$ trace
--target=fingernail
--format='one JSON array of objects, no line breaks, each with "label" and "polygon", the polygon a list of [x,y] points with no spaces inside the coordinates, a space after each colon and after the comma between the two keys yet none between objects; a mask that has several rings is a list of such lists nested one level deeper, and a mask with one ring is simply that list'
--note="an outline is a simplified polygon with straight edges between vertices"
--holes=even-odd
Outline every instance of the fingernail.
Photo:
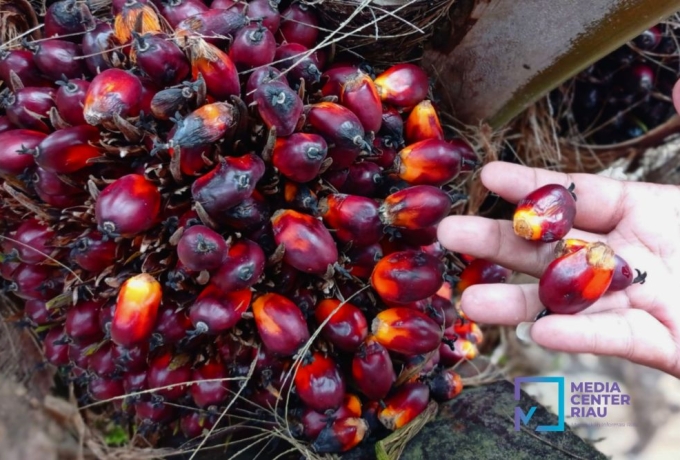
[{"label": "fingernail", "polygon": [[528,343],[534,343],[534,342],[531,336],[531,329],[534,323],[535,322],[522,322],[517,325],[516,330],[516,334],[518,338],[521,342]]}]

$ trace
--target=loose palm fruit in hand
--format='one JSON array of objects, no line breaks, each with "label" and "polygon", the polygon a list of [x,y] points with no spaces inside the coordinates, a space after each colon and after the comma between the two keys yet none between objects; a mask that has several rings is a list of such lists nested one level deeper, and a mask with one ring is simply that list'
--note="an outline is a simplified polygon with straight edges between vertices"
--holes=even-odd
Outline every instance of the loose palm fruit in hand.
[{"label": "loose palm fruit in hand", "polygon": [[581,311],[596,302],[608,289],[613,277],[616,264],[614,251],[602,242],[590,243],[581,249],[554,260],[548,267],[539,281],[539,299],[550,313],[571,314]]},{"label": "loose palm fruit in hand", "polygon": [[564,237],[572,228],[576,212],[576,197],[573,191],[573,183],[568,189],[558,184],[548,184],[533,191],[518,203],[513,219],[513,227],[516,234],[521,237],[531,241],[554,242]]}]

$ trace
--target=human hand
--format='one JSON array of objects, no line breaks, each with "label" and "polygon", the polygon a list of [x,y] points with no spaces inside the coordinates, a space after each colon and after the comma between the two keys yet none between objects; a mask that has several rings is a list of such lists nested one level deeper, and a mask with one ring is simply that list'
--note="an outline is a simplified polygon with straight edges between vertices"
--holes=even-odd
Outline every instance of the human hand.
[{"label": "human hand", "polygon": [[[605,242],[632,267],[648,272],[645,284],[634,284],[622,291],[607,293],[594,304],[576,315],[551,314],[535,322],[529,332],[533,341],[542,346],[559,351],[617,356],[664,371],[680,379],[680,188],[674,186],[620,181],[588,174],[566,174],[501,162],[491,162],[481,170],[481,180],[486,187],[511,203],[516,203],[536,188],[551,183],[564,185],[575,184],[577,211],[573,230],[565,237]],[[441,222],[438,231],[439,241],[450,250],[489,260],[511,269],[539,277],[554,258],[554,244],[527,241],[514,234],[511,221],[500,221],[474,216],[450,216]],[[462,295],[461,308],[472,320],[490,324],[513,325],[532,320],[544,309],[538,298],[538,284],[512,285],[506,283],[469,286]]]}]

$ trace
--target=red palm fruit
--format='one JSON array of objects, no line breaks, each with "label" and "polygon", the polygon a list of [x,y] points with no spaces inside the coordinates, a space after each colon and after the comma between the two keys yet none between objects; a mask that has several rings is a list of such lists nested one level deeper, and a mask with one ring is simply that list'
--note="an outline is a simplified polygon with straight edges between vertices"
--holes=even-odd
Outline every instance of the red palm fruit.
[{"label": "red palm fruit", "polygon": [[92,273],[100,273],[106,268],[112,265],[116,258],[119,246],[116,242],[110,239],[105,239],[101,233],[95,231],[85,236],[78,239],[74,244],[70,253],[70,260],[80,267]]},{"label": "red palm fruit", "polygon": [[319,412],[337,409],[343,402],[345,394],[345,381],[340,369],[333,358],[320,352],[316,352],[307,357],[300,363],[294,378],[294,382],[297,394],[306,406]]},{"label": "red palm fruit", "polygon": [[285,297],[274,293],[267,293],[255,299],[252,306],[256,325],[264,346],[272,353],[282,356],[292,356],[310,337],[306,321],[301,311],[292,301]]},{"label": "red palm fruit", "polygon": [[255,189],[252,195],[246,198],[239,204],[231,208],[219,216],[216,216],[216,220],[219,224],[226,225],[235,230],[244,232],[248,235],[255,231],[259,230],[268,223],[271,216],[270,207],[268,202],[264,196]]},{"label": "red palm fruit", "polygon": [[176,28],[181,21],[187,18],[209,11],[208,5],[199,0],[172,0],[168,1],[152,0],[161,14],[173,28]]},{"label": "red palm fruit", "polygon": [[380,207],[380,216],[383,223],[390,226],[409,229],[417,229],[430,227],[438,224],[450,211],[452,203],[451,197],[439,188],[429,185],[418,185],[400,190],[389,195]]},{"label": "red palm fruit", "polygon": [[30,323],[34,327],[46,325],[56,320],[59,315],[52,310],[47,310],[46,302],[42,300],[30,299],[24,303],[24,316]]},{"label": "red palm fruit", "polygon": [[67,174],[75,172],[89,165],[89,160],[102,156],[102,151],[96,145],[100,140],[100,132],[98,128],[87,124],[60,129],[54,132],[41,141],[39,145],[33,149],[36,165],[48,171],[57,174]]},{"label": "red palm fruit", "polygon": [[353,164],[349,168],[349,173],[346,180],[339,191],[343,193],[368,197],[375,197],[378,192],[378,187],[382,180],[382,170],[378,164],[368,161]]},{"label": "red palm fruit", "polygon": [[552,242],[562,239],[572,228],[576,212],[576,197],[573,191],[573,183],[568,189],[558,184],[549,184],[535,190],[518,202],[513,218],[513,224],[514,232],[520,237],[533,241]]},{"label": "red palm fruit", "polygon": [[268,372],[272,374],[280,372],[284,369],[284,361],[263,346],[258,348],[252,348],[251,358],[256,361],[255,367],[255,371],[258,375],[264,372]]},{"label": "red palm fruit", "polygon": [[90,355],[95,351],[98,346],[97,342],[84,342],[80,343],[71,341],[69,344],[68,349],[69,360],[73,366],[79,369],[84,373],[87,367],[87,363]]},{"label": "red palm fruit", "polygon": [[590,306],[606,292],[613,278],[616,262],[613,250],[603,243],[589,243],[583,249],[556,259],[549,265],[539,281],[539,298],[541,302],[551,313],[566,314],[574,314]]},{"label": "red palm fruit", "polygon": [[13,72],[22,83],[24,87],[48,87],[52,86],[52,82],[48,79],[42,76],[33,59],[33,52],[26,50],[15,49],[7,51],[5,50],[0,51],[0,78],[8,87],[14,91],[20,89],[13,86],[11,75]]},{"label": "red palm fruit", "polygon": [[342,405],[335,411],[327,411],[323,413],[318,412],[309,408],[305,408],[299,420],[303,423],[304,435],[309,439],[315,439],[325,427],[337,420],[345,419],[349,417],[361,417],[362,411],[362,407],[361,400],[355,395],[347,393],[343,399]]},{"label": "red palm fruit", "polygon": [[238,96],[240,93],[240,87],[237,69],[235,65],[228,55],[215,46],[201,39],[192,43],[190,50],[192,70],[192,79],[197,80],[200,73],[205,82],[209,94],[218,100],[222,101],[226,100],[231,96]]},{"label": "red palm fruit", "polygon": [[369,433],[369,429],[367,421],[359,417],[350,417],[337,420],[323,429],[312,445],[312,449],[318,453],[335,453],[346,452],[359,444]]},{"label": "red palm fruit", "polygon": [[359,71],[347,80],[342,87],[340,98],[341,104],[349,109],[356,114],[366,132],[378,132],[382,124],[382,104],[376,88],[370,76],[363,72]]},{"label": "red palm fruit", "polygon": [[421,382],[408,382],[401,386],[389,397],[384,402],[385,404],[380,411],[378,416],[381,423],[387,428],[391,430],[399,429],[409,423],[424,411],[429,402],[430,391],[427,385]]},{"label": "red palm fruit", "polygon": [[359,68],[352,65],[339,65],[327,70],[322,74],[321,79],[323,83],[321,90],[322,96],[335,96],[339,98],[345,83],[359,72]]},{"label": "red palm fruit", "polygon": [[102,125],[111,129],[115,129],[114,116],[118,115],[124,118],[138,116],[142,94],[142,83],[137,77],[121,69],[112,68],[103,71],[93,78],[86,94],[84,105],[84,117],[88,124],[95,125]]},{"label": "red palm fruit", "polygon": [[639,283],[643,285],[647,277],[646,272],[641,272],[637,270],[637,276],[634,277],[633,271],[628,263],[623,258],[618,255],[615,255],[616,264],[613,277],[609,287],[607,291],[617,291],[622,290],[633,284]]},{"label": "red palm fruit", "polygon": [[321,65],[317,52],[312,52],[302,45],[295,43],[283,43],[276,48],[273,65],[281,70],[288,70],[286,75],[290,84],[294,86],[298,86],[301,79],[308,85],[312,85],[318,83],[321,77],[321,73],[320,69]]},{"label": "red palm fruit", "polygon": [[424,299],[435,294],[440,287],[445,269],[443,263],[438,259],[421,251],[401,251],[390,254],[378,262],[371,277],[371,284],[383,300],[396,303],[404,304]]},{"label": "red palm fruit", "polygon": [[321,178],[338,191],[344,184],[346,182],[349,175],[349,167],[344,169],[327,171],[321,175]]},{"label": "red palm fruit", "polygon": [[330,342],[340,350],[348,352],[354,352],[362,344],[368,333],[368,328],[366,318],[360,309],[349,303],[345,303],[341,306],[342,302],[336,299],[325,299],[319,303],[314,311],[315,319],[320,324],[328,319],[328,322],[323,326],[322,335]]},{"label": "red palm fruit", "polygon": [[14,292],[14,294],[23,299],[30,299],[49,300],[59,293],[62,289],[63,285],[63,277],[56,273],[55,270],[45,265],[39,265],[21,264],[17,266],[12,274],[12,283],[7,290]]},{"label": "red palm fruit", "polygon": [[64,77],[68,78],[82,78],[85,71],[85,66],[83,61],[77,58],[81,56],[81,49],[80,45],[69,41],[54,39],[43,41],[38,44],[34,53],[34,60],[39,70],[48,77],[54,80],[57,80]]},{"label": "red palm fruit", "polygon": [[252,153],[238,157],[231,157],[221,158],[219,163],[209,172],[202,176],[193,183],[191,189],[193,199],[210,215],[218,216],[223,212],[235,206],[252,194],[258,181],[263,177],[265,169],[264,160]]},{"label": "red palm fruit", "polygon": [[68,337],[62,326],[58,325],[49,330],[42,342],[43,346],[43,354],[48,362],[55,366],[65,366],[69,364],[68,347]]},{"label": "red palm fruit", "polygon": [[179,399],[186,394],[189,385],[182,385],[192,380],[192,373],[190,357],[186,354],[182,354],[174,355],[171,351],[167,351],[158,355],[150,361],[147,373],[147,380],[149,389],[155,389],[154,394],[163,398],[167,401],[174,401]]},{"label": "red palm fruit", "polygon": [[169,421],[176,417],[176,407],[167,404],[154,401],[139,399],[134,404],[135,414],[139,425],[153,425]]},{"label": "red palm fruit", "polygon": [[411,144],[428,139],[444,140],[444,133],[436,110],[430,100],[423,100],[412,109],[405,123],[405,137],[407,142]]},{"label": "red palm fruit", "polygon": [[315,46],[319,33],[319,20],[313,8],[303,3],[297,1],[290,4],[281,14],[281,21],[277,36],[281,42],[296,43],[300,44],[308,48]]},{"label": "red palm fruit", "polygon": [[410,356],[427,353],[439,347],[443,334],[441,325],[426,315],[414,309],[403,307],[385,309],[378,314],[372,323],[371,331],[377,341],[390,351]]},{"label": "red palm fruit", "polygon": [[159,312],[153,334],[152,343],[154,347],[173,344],[178,342],[186,337],[188,332],[193,326],[189,317],[184,309],[178,308],[175,304],[161,309]]},{"label": "red palm fruit", "polygon": [[108,22],[98,22],[94,28],[86,32],[82,38],[82,51],[87,68],[91,74],[96,75],[101,71],[109,69],[113,67],[112,60],[114,56],[119,57],[118,51],[110,51],[119,45],[119,41],[116,37],[113,27]]},{"label": "red palm fruit", "polygon": [[265,66],[273,62],[276,51],[276,42],[272,33],[260,23],[253,23],[241,29],[237,32],[229,49],[229,56],[238,68],[247,69],[255,67]]},{"label": "red palm fruit", "polygon": [[350,271],[351,275],[360,279],[365,280],[369,279],[378,261],[383,258],[382,246],[378,243],[361,247],[353,247],[348,251],[345,254],[349,261],[345,264],[345,268]]},{"label": "red palm fruit", "polygon": [[164,34],[146,34],[141,36],[137,35],[133,42],[131,56],[132,61],[148,76],[156,83],[162,86],[172,86],[180,83],[189,75],[190,69],[190,64],[183,52],[177,45]]},{"label": "red palm fruit", "polygon": [[214,426],[215,420],[214,416],[202,411],[191,411],[181,416],[180,421],[180,428],[185,437],[189,439],[193,439],[201,436],[204,432],[209,431]]},{"label": "red palm fruit", "polygon": [[352,361],[352,376],[355,384],[360,392],[366,396],[369,400],[381,400],[386,397],[396,379],[393,363],[388,351],[379,341],[372,337],[368,337],[355,354]]},{"label": "red palm fruit", "polygon": [[112,350],[113,359],[117,367],[124,372],[138,372],[146,369],[147,365],[147,360],[149,352],[149,346],[147,342],[143,342],[130,348],[114,344]]},{"label": "red palm fruit", "polygon": [[112,377],[116,372],[116,365],[113,354],[113,346],[111,342],[106,342],[98,348],[93,353],[88,356],[87,365],[87,370],[95,375],[99,377],[108,378]]},{"label": "red palm fruit", "polygon": [[402,108],[409,108],[415,106],[426,98],[429,88],[428,76],[421,68],[416,65],[408,63],[403,63],[392,66],[384,72],[377,76],[374,82],[382,101],[386,104]]},{"label": "red palm fruit", "polygon": [[211,278],[211,282],[220,289],[225,292],[247,289],[256,283],[263,273],[266,259],[265,255],[261,247],[256,243],[247,239],[240,239],[231,245],[228,251],[227,258],[220,268]]},{"label": "red palm fruit", "polygon": [[116,344],[126,347],[131,347],[141,342],[149,339],[155,325],[162,297],[161,284],[149,274],[143,273],[129,278],[122,284],[117,298],[114,316],[111,326],[111,338]]},{"label": "red palm fruit", "polygon": [[449,369],[447,369],[435,374],[428,382],[431,397],[438,402],[445,402],[451,400],[460,394],[463,388],[462,380],[459,374]]},{"label": "red palm fruit", "polygon": [[171,148],[176,146],[187,147],[195,147],[213,143],[221,138],[231,129],[236,125],[238,119],[238,115],[235,107],[229,103],[223,102],[218,102],[204,105],[194,111],[182,120],[178,121],[170,139],[170,144]]},{"label": "red palm fruit", "polygon": [[452,332],[450,333],[446,332],[445,337],[456,341],[453,343],[442,343],[439,348],[440,358],[440,364],[444,367],[449,367],[453,366],[459,362],[466,360],[470,361],[476,358],[480,354],[475,344],[469,340],[461,338],[457,338],[456,334]]},{"label": "red palm fruit", "polygon": [[251,21],[259,21],[274,34],[278,31],[281,20],[281,16],[278,10],[278,6],[279,2],[276,0],[250,0],[247,5],[246,14]]},{"label": "red palm fruit", "polygon": [[398,231],[398,240],[407,245],[415,247],[422,246],[427,246],[437,241],[437,225],[416,229],[400,228]]},{"label": "red palm fruit", "polygon": [[133,235],[149,229],[155,224],[160,212],[161,198],[158,187],[139,174],[129,174],[118,179],[106,187],[98,196],[95,206],[95,215],[99,230],[106,235]]},{"label": "red palm fruit", "polygon": [[162,31],[160,20],[154,8],[144,2],[137,0],[128,0],[124,4],[119,13],[115,15],[113,26],[116,39],[123,45],[130,43],[133,38],[133,31],[139,34],[154,33],[158,33]]},{"label": "red palm fruit", "polygon": [[328,152],[328,147],[324,138],[317,134],[309,133],[294,133],[287,137],[278,137],[272,152],[272,163],[279,171],[283,175],[293,181],[300,183],[308,182],[316,178]]},{"label": "red palm fruit", "polygon": [[227,244],[222,236],[213,230],[202,225],[195,225],[184,231],[177,245],[177,251],[179,259],[187,268],[194,271],[213,270],[219,268],[226,259],[228,250]]},{"label": "red palm fruit", "polygon": [[257,109],[261,119],[268,128],[275,128],[277,136],[283,137],[291,135],[294,131],[302,114],[303,108],[303,104],[298,94],[285,83],[279,80],[274,80],[265,83],[258,87],[253,96],[253,100],[257,105]]},{"label": "red palm fruit", "polygon": [[56,35],[62,36],[84,32],[89,24],[93,19],[87,4],[73,0],[63,0],[52,3],[46,10],[44,18],[44,33],[45,37],[52,37]]},{"label": "red palm fruit", "polygon": [[459,317],[452,325],[453,334],[448,334],[453,336],[454,335],[469,341],[476,345],[482,344],[483,338],[483,333],[477,324],[467,318]]},{"label": "red palm fruit", "polygon": [[15,248],[20,261],[29,264],[38,264],[46,261],[48,256],[52,253],[54,249],[50,244],[55,236],[54,230],[48,225],[39,221],[35,218],[30,218],[22,223],[17,229],[14,238],[15,242],[11,242],[11,246]]},{"label": "red palm fruit", "polygon": [[260,86],[271,81],[280,81],[285,84],[287,80],[279,70],[271,66],[264,66],[254,70],[247,79],[245,89],[245,102],[250,105],[254,102],[254,94]]},{"label": "red palm fruit", "polygon": [[14,126],[21,128],[49,133],[51,130],[48,124],[43,120],[48,120],[49,112],[54,106],[54,98],[55,92],[53,88],[31,87],[25,87],[13,93],[7,94],[3,103],[7,117]]},{"label": "red palm fruit", "polygon": [[229,37],[234,37],[237,32],[248,24],[248,19],[239,8],[234,8],[224,9],[218,8],[212,8],[208,10],[192,16],[186,16],[180,23],[175,26],[175,37],[180,40],[195,37],[199,37],[209,43],[223,49],[227,49],[229,42]]},{"label": "red palm fruit", "polygon": [[465,141],[461,139],[455,138],[447,141],[461,154],[461,172],[467,172],[475,170],[480,163],[479,159],[473,148]]},{"label": "red palm fruit", "polygon": [[341,105],[331,102],[321,102],[311,105],[307,111],[307,123],[313,131],[323,136],[329,145],[334,144],[327,155],[334,160],[330,168],[334,170],[348,168],[363,150],[370,152],[371,148],[364,138],[365,132],[360,120],[352,111]]},{"label": "red palm fruit", "polygon": [[[196,405],[200,408],[205,408],[209,406],[218,405],[226,401],[229,395],[229,389],[232,383],[228,380],[229,376],[228,370],[220,360],[212,359],[205,362],[193,370],[191,381],[212,380],[199,383],[195,383],[190,387],[189,392]],[[216,379],[224,379],[219,381]]]},{"label": "red palm fruit", "polygon": [[21,175],[26,169],[35,165],[33,156],[27,154],[41,142],[47,135],[43,132],[24,129],[11,129],[0,133],[0,173],[15,176]]},{"label": "red palm fruit", "polygon": [[189,309],[189,317],[196,330],[203,333],[218,334],[227,331],[236,325],[241,319],[243,314],[249,307],[252,297],[252,291],[246,289],[238,291],[224,292],[212,284],[205,287],[194,303]]},{"label": "red palm fruit", "polygon": [[505,283],[512,273],[512,271],[506,268],[487,260],[481,259],[475,259],[465,267],[459,276],[460,280],[456,287],[458,292],[461,293],[468,287],[473,285],[480,284]]},{"label": "red palm fruit", "polygon": [[283,245],[285,252],[283,258],[285,262],[302,272],[322,275],[327,272],[329,266],[337,262],[338,258],[338,251],[330,233],[323,225],[321,221],[309,215],[292,210],[278,210],[272,218],[273,233],[275,241],[278,246]]},{"label": "red palm fruit", "polygon": [[320,200],[319,205],[319,212],[327,226],[335,230],[335,236],[341,243],[351,243],[356,246],[366,246],[377,243],[383,237],[383,227],[379,215],[377,202],[370,198],[341,194],[331,194]]},{"label": "red palm fruit", "polygon": [[400,178],[414,185],[428,185],[441,186],[454,179],[460,173],[462,161],[461,155],[453,145],[443,140],[433,138],[420,141],[409,145],[400,151],[395,164]]},{"label": "red palm fruit", "polygon": [[124,395],[125,393],[123,386],[122,380],[102,377],[96,377],[88,382],[88,394],[96,401],[105,401]]},{"label": "red palm fruit", "polygon": [[98,302],[92,301],[85,301],[69,308],[66,313],[65,330],[74,342],[79,343],[91,343],[101,338],[103,335],[99,322],[99,311],[102,305]]},{"label": "red palm fruit", "polygon": [[211,9],[235,9],[242,13],[244,12],[247,5],[246,3],[239,0],[214,0],[210,5]]},{"label": "red palm fruit", "polygon": [[90,85],[90,81],[79,79],[72,79],[59,86],[55,96],[55,104],[61,118],[67,123],[73,126],[86,124],[83,112],[83,107],[87,91]]}]

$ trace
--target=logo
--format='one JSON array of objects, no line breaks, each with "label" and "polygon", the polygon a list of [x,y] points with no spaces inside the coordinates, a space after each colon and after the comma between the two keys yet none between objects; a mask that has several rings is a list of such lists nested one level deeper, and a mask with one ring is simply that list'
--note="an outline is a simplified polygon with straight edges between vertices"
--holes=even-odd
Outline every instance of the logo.
[{"label": "logo", "polygon": [[[514,381],[514,399],[520,402],[520,395],[521,383],[539,383],[549,385],[557,390],[558,396],[558,425],[538,425],[534,430],[540,432],[553,432],[565,430],[565,377],[517,377]],[[521,407],[516,405],[514,415],[514,427],[515,431],[520,431],[520,422],[527,426],[538,406],[533,406],[525,413]]]}]

